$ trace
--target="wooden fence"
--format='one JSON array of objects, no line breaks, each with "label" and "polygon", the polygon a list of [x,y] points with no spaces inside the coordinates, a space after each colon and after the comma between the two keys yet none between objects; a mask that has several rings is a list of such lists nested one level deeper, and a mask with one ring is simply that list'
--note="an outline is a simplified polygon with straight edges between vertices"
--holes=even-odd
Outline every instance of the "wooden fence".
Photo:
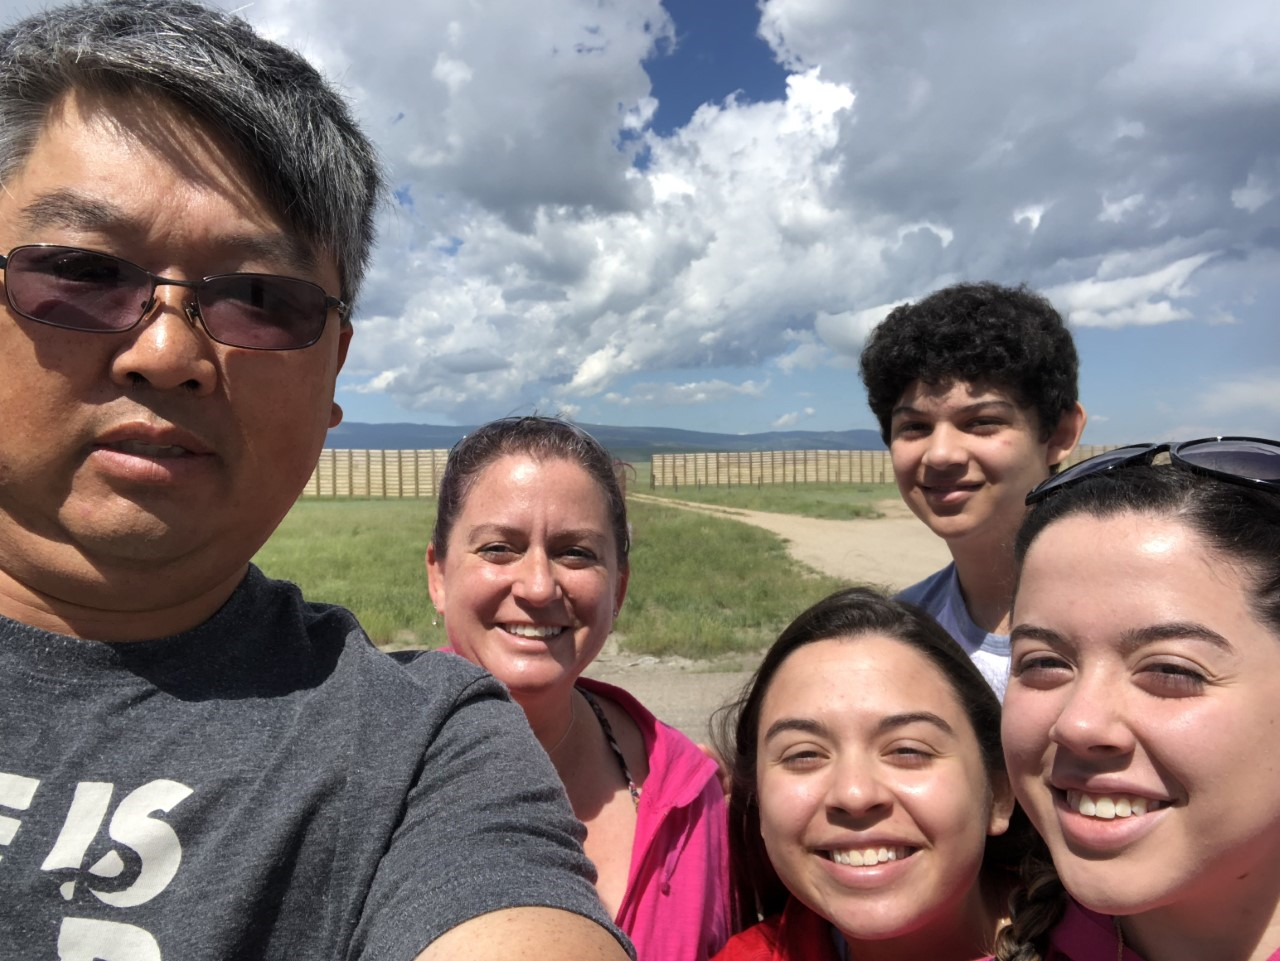
[{"label": "wooden fence", "polygon": [[[865,484],[894,482],[888,451],[810,451],[711,452],[653,455],[650,487],[762,485],[786,483]],[[449,451],[444,449],[426,450],[364,450],[324,449],[302,497],[353,498],[435,498]],[[1067,462],[1073,463],[1110,449],[1115,445],[1081,445]],[[626,483],[625,471],[620,471],[620,482]]]},{"label": "wooden fence", "polygon": [[794,451],[710,452],[652,455],[651,487],[722,486],[816,483],[892,483],[893,475],[886,451],[798,450]]},{"label": "wooden fence", "polygon": [[[793,451],[739,452],[708,452],[656,455],[652,456],[651,487],[714,486],[820,483],[827,484],[870,484],[893,483],[893,473],[888,451],[798,450]],[[1110,449],[1115,445],[1081,445],[1068,460],[1070,464]]]},{"label": "wooden fence", "polygon": [[424,450],[361,450],[325,449],[321,453],[317,466],[302,493],[302,497],[355,498],[414,498],[435,497],[448,455],[448,449]]}]

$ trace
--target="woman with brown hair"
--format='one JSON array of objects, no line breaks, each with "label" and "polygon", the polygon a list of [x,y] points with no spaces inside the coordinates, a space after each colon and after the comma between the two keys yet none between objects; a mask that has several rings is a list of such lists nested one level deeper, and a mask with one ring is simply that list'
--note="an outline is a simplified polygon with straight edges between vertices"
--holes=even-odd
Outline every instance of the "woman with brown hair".
[{"label": "woman with brown hair", "polygon": [[1016,793],[1046,843],[1029,861],[996,957],[1004,961],[1184,961],[1280,961],[1280,771],[1273,742],[1280,727],[1280,443],[1253,438],[1209,438],[1180,444],[1138,445],[1085,461],[1043,483],[1027,499],[1035,507],[1020,533],[1016,549],[1019,577],[1013,610],[1012,663],[1003,727],[1007,763]]},{"label": "woman with brown hair", "polygon": [[526,416],[491,422],[470,433],[451,452],[442,482],[435,527],[426,557],[431,599],[444,617],[451,650],[485,668],[506,684],[561,777],[576,816],[586,825],[585,850],[598,869],[597,890],[605,905],[636,946],[640,961],[706,961],[727,937],[725,809],[715,763],[677,730],[663,724],[625,691],[581,676],[605,643],[625,599],[630,574],[627,511],[608,451],[578,427],[557,418]]},{"label": "woman with brown hair", "polygon": [[1000,704],[992,690],[960,646],[922,610],[864,589],[849,589],[830,596],[797,617],[770,649],[741,701],[730,710],[722,725],[723,754],[731,760],[730,831],[731,890],[736,934],[716,961],[836,961],[847,957],[971,961],[990,953],[1013,876],[1022,821],[1005,837],[1017,814],[1003,765],[999,735]]}]

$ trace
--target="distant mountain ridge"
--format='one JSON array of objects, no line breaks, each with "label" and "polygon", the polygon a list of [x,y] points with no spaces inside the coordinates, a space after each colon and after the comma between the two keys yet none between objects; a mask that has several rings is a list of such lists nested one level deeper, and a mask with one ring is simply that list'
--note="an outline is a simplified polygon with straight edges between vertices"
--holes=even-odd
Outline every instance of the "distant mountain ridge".
[{"label": "distant mountain ridge", "polygon": [[[840,431],[773,431],[750,434],[728,434],[655,427],[617,427],[605,425],[579,424],[618,457],[630,461],[647,459],[654,454],[717,451],[828,450],[885,450],[878,431],[863,429]],[[407,423],[370,423],[344,422],[328,432],[324,447],[332,449],[387,450],[450,448],[475,426],[443,426]]]}]

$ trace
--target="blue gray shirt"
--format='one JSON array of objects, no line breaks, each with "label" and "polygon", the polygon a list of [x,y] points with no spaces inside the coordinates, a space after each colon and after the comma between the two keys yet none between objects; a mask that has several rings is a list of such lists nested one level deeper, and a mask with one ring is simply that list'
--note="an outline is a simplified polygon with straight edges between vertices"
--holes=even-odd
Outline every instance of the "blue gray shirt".
[{"label": "blue gray shirt", "polygon": [[1007,687],[1010,661],[1010,637],[1006,635],[988,633],[973,622],[965,604],[954,562],[924,580],[900,592],[896,597],[921,607],[932,616],[966,651],[1002,701]]}]

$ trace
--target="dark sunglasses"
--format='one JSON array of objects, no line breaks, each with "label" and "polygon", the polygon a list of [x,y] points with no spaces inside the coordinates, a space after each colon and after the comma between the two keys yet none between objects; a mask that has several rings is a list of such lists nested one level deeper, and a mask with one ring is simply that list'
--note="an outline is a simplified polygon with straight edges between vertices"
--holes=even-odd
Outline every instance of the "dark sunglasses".
[{"label": "dark sunglasses", "polygon": [[1210,437],[1190,441],[1130,445],[1105,452],[1071,466],[1042,482],[1027,495],[1025,504],[1031,506],[1087,477],[1137,464],[1150,465],[1161,452],[1169,451],[1171,464],[1223,481],[1253,488],[1280,491],[1280,441],[1248,437]]},{"label": "dark sunglasses", "polygon": [[157,287],[164,285],[189,288],[195,296],[184,307],[192,324],[198,319],[212,339],[228,346],[266,350],[290,350],[308,347],[321,338],[330,309],[346,315],[347,305],[310,281],[267,274],[233,273],[210,276],[196,281],[175,280],[156,275],[133,263],[108,254],[73,247],[39,244],[16,247],[0,260],[8,303],[17,314],[42,324],[86,332],[115,333],[130,330],[153,308]]}]

